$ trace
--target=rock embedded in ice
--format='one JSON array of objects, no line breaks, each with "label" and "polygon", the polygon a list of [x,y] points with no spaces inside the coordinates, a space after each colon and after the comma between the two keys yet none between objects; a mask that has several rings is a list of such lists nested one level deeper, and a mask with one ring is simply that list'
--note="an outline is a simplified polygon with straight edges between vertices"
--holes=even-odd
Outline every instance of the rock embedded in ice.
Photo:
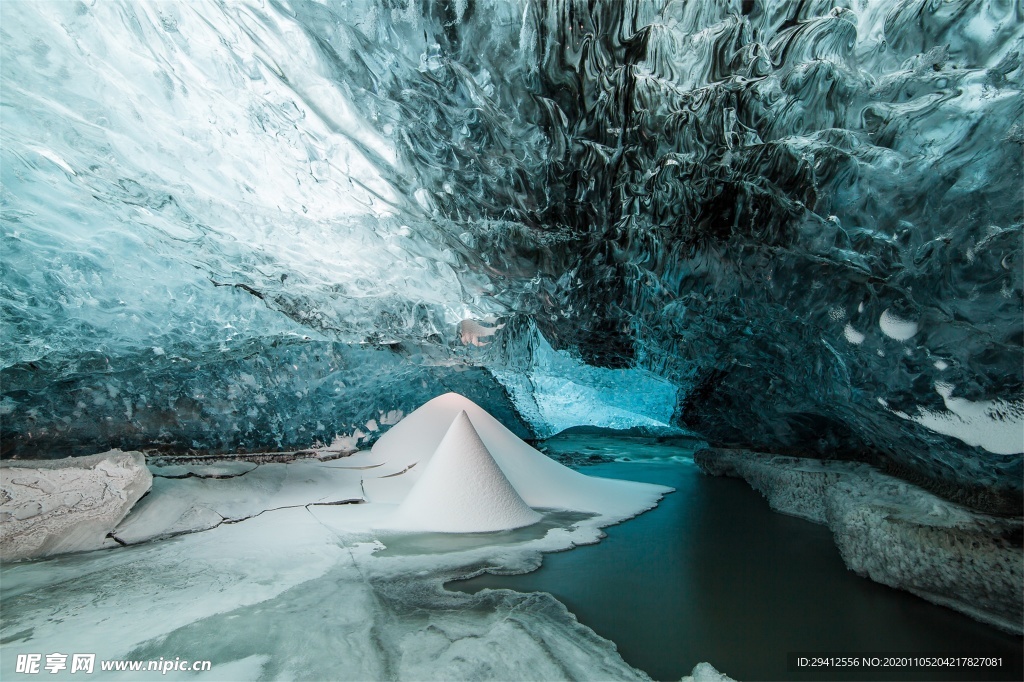
[{"label": "rock embedded in ice", "polygon": [[1022,519],[988,516],[944,500],[910,483],[882,473],[868,465],[850,462],[830,462],[765,454],[742,450],[706,449],[696,453],[694,460],[707,474],[740,477],[764,495],[774,510],[829,526],[847,568],[878,582],[909,592],[1015,634],[1024,634],[1024,607],[1019,589],[1024,579],[1024,557],[1020,545]]},{"label": "rock embedded in ice", "polygon": [[528,506],[509,481],[482,441],[465,411],[459,411],[419,478],[400,505],[390,523],[394,528],[440,532],[485,532],[514,529],[535,523],[543,517]]},{"label": "rock embedded in ice", "polygon": [[96,455],[56,460],[26,460],[5,462],[0,469],[0,553],[5,561],[102,548],[108,545],[107,535],[125,516],[136,502],[150,489],[152,478],[142,453],[113,450]]}]

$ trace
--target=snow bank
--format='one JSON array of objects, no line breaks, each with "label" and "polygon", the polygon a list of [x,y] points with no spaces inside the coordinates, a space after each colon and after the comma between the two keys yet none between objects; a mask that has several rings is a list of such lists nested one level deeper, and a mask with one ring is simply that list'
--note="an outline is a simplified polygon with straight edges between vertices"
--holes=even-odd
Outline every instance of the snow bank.
[{"label": "snow bank", "polygon": [[34,460],[6,461],[0,469],[0,554],[5,561],[102,548],[112,543],[106,536],[150,488],[153,479],[141,453],[113,450],[96,455],[56,460]]},{"label": "snow bank", "polygon": [[414,411],[380,438],[369,453],[359,453],[343,461],[355,465],[379,467],[376,474],[368,474],[363,481],[372,502],[376,491],[391,501],[404,487],[407,491],[420,476],[457,415],[464,410],[484,445],[516,491],[529,507],[590,512],[617,519],[628,518],[654,506],[659,498],[672,489],[661,486],[587,476],[559,464],[525,443],[479,406],[461,395],[449,393],[433,399]]},{"label": "snow bank", "polygon": [[1020,518],[1006,518],[984,515],[938,497],[914,485],[882,473],[867,464],[832,462],[770,455],[740,450],[706,449],[695,454],[695,460],[705,473],[743,478],[766,497],[772,509],[829,526],[846,565],[860,575],[912,593],[1013,633],[1024,634],[1024,607],[1020,590],[1024,577],[1024,558],[1019,541],[1024,523]]},{"label": "snow bank", "polygon": [[506,477],[478,435],[465,411],[459,411],[420,477],[390,520],[390,526],[397,528],[441,532],[483,532],[513,529],[533,524],[543,518],[526,504]]},{"label": "snow bank", "polygon": [[[408,415],[384,435],[372,449],[328,461],[308,459],[286,463],[196,462],[165,457],[162,466],[153,466],[155,480],[152,491],[113,531],[115,539],[128,544],[206,530],[284,508],[333,506],[339,510],[331,519],[335,529],[372,534],[372,529],[414,531],[477,532],[522,527],[541,518],[532,508],[577,511],[596,515],[585,541],[597,541],[598,528],[629,518],[655,506],[670,487],[589,477],[562,466],[526,444],[475,403],[452,392],[434,399]],[[461,412],[467,422],[455,429],[447,446],[440,446]],[[443,455],[436,467],[432,464],[439,453]]]}]

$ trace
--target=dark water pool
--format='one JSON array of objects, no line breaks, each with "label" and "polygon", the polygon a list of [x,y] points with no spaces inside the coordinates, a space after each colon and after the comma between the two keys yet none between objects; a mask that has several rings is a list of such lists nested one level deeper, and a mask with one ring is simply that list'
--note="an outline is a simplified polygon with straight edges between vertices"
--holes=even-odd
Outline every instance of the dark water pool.
[{"label": "dark water pool", "polygon": [[[610,462],[584,468],[587,474],[665,484],[677,489],[656,509],[626,523],[606,529],[608,537],[599,544],[545,557],[542,569],[523,576],[482,576],[448,585],[471,593],[488,587],[549,592],[562,601],[586,625],[617,644],[624,659],[659,680],[678,680],[703,660],[738,680],[940,680],[1021,679],[1022,640],[942,607],[860,577],[846,569],[826,527],[772,512],[762,497],[741,480],[706,477],[690,462]],[[877,652],[981,654],[1002,657],[1002,668],[981,670],[903,669],[881,673],[864,668],[842,671],[833,669],[791,670],[786,658],[790,652],[866,654]]]}]

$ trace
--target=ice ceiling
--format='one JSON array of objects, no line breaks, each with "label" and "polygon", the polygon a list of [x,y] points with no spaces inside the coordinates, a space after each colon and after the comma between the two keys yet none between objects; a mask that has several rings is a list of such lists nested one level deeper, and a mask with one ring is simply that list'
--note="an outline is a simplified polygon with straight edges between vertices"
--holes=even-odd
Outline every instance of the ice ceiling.
[{"label": "ice ceiling", "polygon": [[574,424],[692,428],[713,443],[812,456],[865,459],[983,509],[1020,509],[1024,412],[1022,293],[1022,8],[1015,0],[792,1],[573,0],[356,0],[294,2],[4,2],[0,27],[2,58],[2,437],[5,457],[80,455],[108,446],[211,450],[304,447],[344,436],[366,440],[432,396],[454,389],[477,401],[523,435],[546,435]]}]

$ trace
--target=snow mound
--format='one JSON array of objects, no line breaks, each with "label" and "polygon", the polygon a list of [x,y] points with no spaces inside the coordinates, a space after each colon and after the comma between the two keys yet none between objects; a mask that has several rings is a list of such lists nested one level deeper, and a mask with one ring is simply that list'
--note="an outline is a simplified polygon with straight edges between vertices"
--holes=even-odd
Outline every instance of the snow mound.
[{"label": "snow mound", "polygon": [[442,532],[484,532],[513,529],[533,524],[543,518],[526,504],[497,464],[478,434],[466,412],[462,409],[456,416],[421,475],[397,510],[391,521],[391,527],[412,530]]},{"label": "snow mound", "polygon": [[407,416],[378,440],[366,458],[352,457],[349,462],[369,466],[381,464],[379,468],[366,471],[379,471],[379,478],[365,477],[364,482],[370,501],[374,501],[374,492],[387,486],[386,500],[405,498],[399,488],[406,485],[410,488],[421,478],[455,418],[464,411],[483,444],[516,492],[529,507],[577,511],[595,513],[618,519],[628,518],[654,506],[668,488],[627,481],[590,477],[563,466],[525,443],[474,402],[456,393],[447,393],[431,400]]}]

